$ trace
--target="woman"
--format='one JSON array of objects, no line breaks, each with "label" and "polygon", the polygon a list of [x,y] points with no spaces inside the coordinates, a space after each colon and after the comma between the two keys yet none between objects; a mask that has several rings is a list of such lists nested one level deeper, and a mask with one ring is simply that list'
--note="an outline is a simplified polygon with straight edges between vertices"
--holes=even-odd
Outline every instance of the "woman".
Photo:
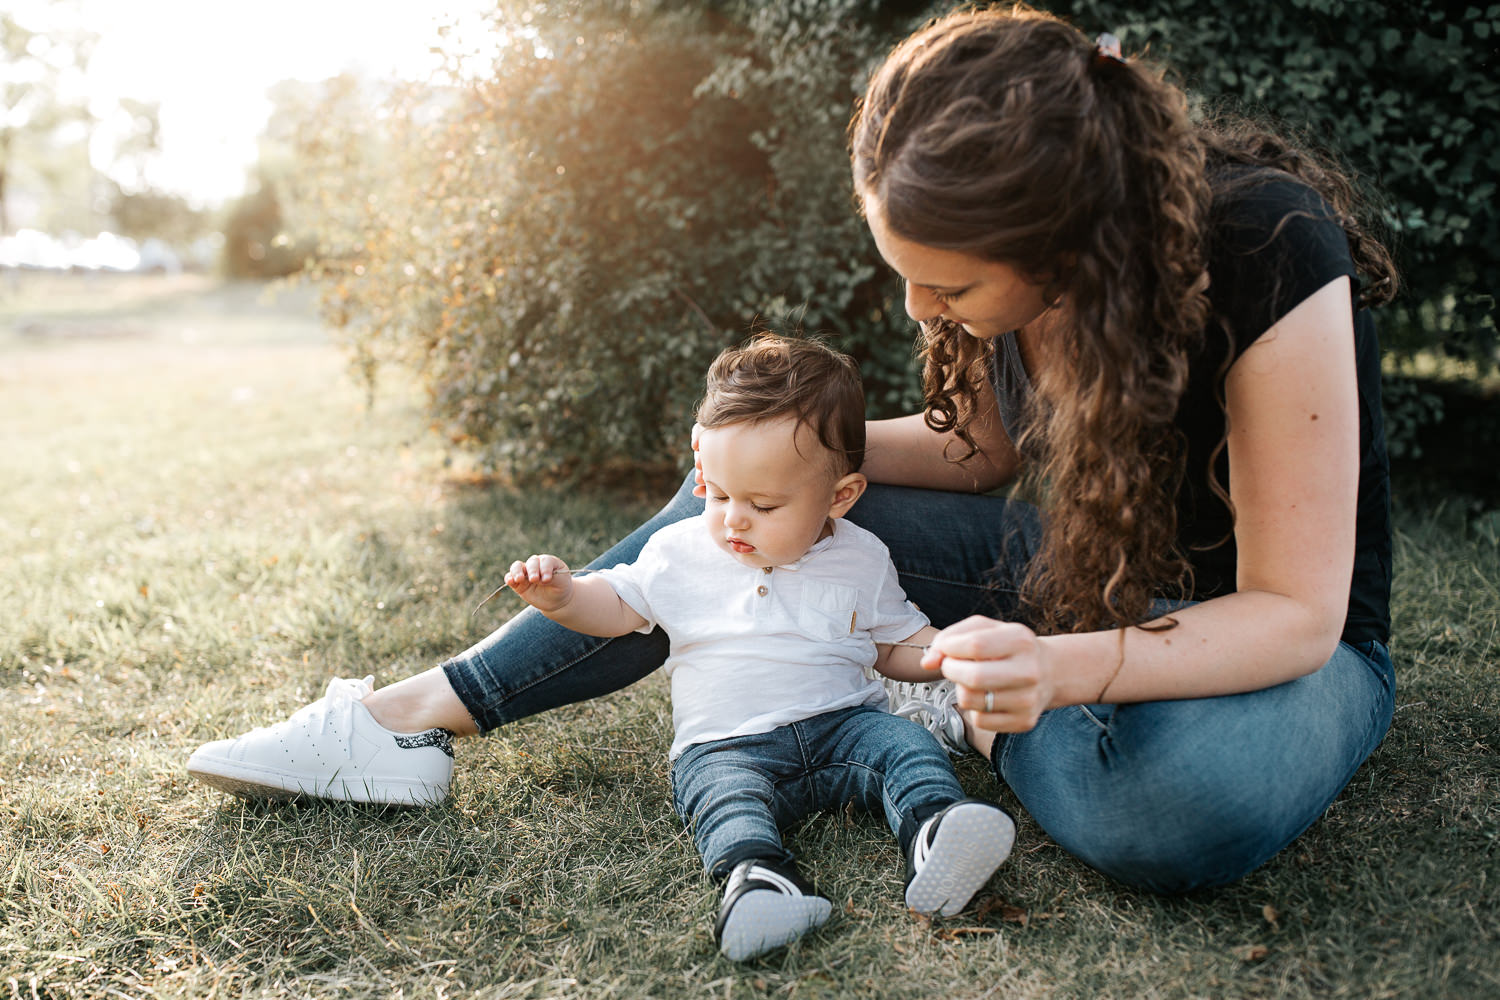
[{"label": "woman", "polygon": [[[962,710],[968,740],[1058,844],[1114,879],[1166,894],[1231,882],[1268,860],[1320,816],[1383,736],[1391,719],[1389,504],[1376,338],[1366,306],[1393,294],[1390,258],[1355,222],[1350,184],[1336,170],[1264,133],[1193,125],[1182,93],[1104,38],[1096,44],[1047,14],[1012,9],[951,14],[900,44],[873,77],[851,128],[855,189],[880,252],[906,283],[906,310],[923,326],[926,414],[870,423],[865,473],[873,485],[851,516],[889,545],[907,594],[943,629],[928,657],[953,684],[940,690]],[[601,641],[571,634],[527,611],[459,658],[382,690],[344,680],[286,724],[199,750],[194,774],[244,793],[304,790],[332,796],[427,801],[446,793],[448,761],[420,738],[367,755],[353,732],[485,731],[514,719],[618,689],[652,671],[666,654],[660,634]],[[656,527],[702,510],[687,483],[668,507],[595,564],[629,561]],[[1026,474],[1041,508],[985,494]],[[330,783],[329,739],[344,748]]]}]

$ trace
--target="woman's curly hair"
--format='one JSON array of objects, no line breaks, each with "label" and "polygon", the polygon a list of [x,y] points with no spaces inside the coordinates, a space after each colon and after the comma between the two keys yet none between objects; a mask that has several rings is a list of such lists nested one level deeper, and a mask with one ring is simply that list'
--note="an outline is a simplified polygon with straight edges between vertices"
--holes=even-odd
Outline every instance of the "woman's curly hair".
[{"label": "woman's curly hair", "polygon": [[[1158,594],[1191,592],[1191,565],[1178,544],[1176,496],[1184,474],[1185,444],[1174,422],[1193,356],[1210,318],[1205,240],[1213,197],[1212,167],[1229,161],[1292,171],[1330,198],[1346,224],[1361,269],[1390,275],[1389,257],[1355,224],[1353,191],[1337,168],[1258,129],[1195,125],[1184,93],[1145,63],[1108,56],[1076,29],[1051,15],[1020,6],[948,14],[902,42],[876,72],[850,126],[855,190],[893,233],[914,243],[1008,264],[1043,288],[1049,313],[1026,431],[1016,444],[1044,500],[1044,537],[1023,589],[1028,618],[1040,632],[1078,631],[1142,623]],[[923,323],[925,420],[937,432],[954,432],[973,450],[968,428],[988,387],[992,345],[941,319]]]}]

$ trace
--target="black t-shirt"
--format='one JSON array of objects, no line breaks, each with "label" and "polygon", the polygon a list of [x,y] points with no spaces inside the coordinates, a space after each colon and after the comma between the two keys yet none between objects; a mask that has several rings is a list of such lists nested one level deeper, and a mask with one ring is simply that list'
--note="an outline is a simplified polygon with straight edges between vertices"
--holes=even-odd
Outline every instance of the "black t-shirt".
[{"label": "black t-shirt", "polygon": [[[1231,511],[1210,486],[1209,462],[1225,435],[1223,396],[1224,372],[1256,339],[1308,297],[1339,276],[1348,276],[1354,301],[1354,328],[1359,405],[1360,455],[1355,562],[1343,639],[1351,643],[1388,640],[1390,628],[1391,534],[1388,462],[1381,406],[1379,345],[1370,311],[1359,307],[1357,278],[1344,232],[1330,206],[1311,188],[1278,171],[1240,171],[1220,177],[1224,193],[1216,198],[1211,212],[1208,255],[1212,316],[1199,350],[1190,361],[1189,381],[1175,419],[1187,442],[1186,476],[1178,498],[1178,542],[1195,570],[1191,599],[1200,600],[1232,592],[1236,585],[1236,552]],[[992,378],[1005,428],[1015,441],[1024,427],[1025,401],[1031,389],[1013,334],[995,344]],[[1220,452],[1214,476],[1227,491],[1231,473],[1226,449]]]}]

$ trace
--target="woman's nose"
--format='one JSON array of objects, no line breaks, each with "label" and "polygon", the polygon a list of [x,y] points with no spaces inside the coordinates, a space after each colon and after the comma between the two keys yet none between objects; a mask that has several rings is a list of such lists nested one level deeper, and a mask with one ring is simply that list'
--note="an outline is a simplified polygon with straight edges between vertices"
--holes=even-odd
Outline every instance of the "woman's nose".
[{"label": "woman's nose", "polygon": [[943,306],[930,292],[908,281],[905,285],[905,308],[909,315],[914,321],[921,322],[935,318],[941,315],[943,311]]}]

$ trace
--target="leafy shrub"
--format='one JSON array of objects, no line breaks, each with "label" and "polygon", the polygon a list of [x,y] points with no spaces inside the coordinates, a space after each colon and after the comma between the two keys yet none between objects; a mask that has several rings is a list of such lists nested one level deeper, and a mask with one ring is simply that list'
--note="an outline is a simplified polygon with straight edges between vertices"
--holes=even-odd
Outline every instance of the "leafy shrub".
[{"label": "leafy shrub", "polygon": [[881,40],[858,24],[859,2],[752,5],[739,20],[681,4],[596,2],[510,5],[495,15],[503,50],[485,75],[442,90],[408,89],[389,101],[389,146],[307,147],[324,165],[337,222],[325,235],[330,317],[349,334],[366,369],[394,357],[422,371],[436,415],[453,440],[478,445],[486,462],[522,477],[567,477],[613,459],[648,464],[681,460],[686,424],[708,360],[758,325],[826,332],[865,363],[875,407],[911,406],[911,331],[889,317],[889,288],[851,202],[842,138],[854,89]]},{"label": "leafy shrub", "polygon": [[1493,457],[1500,452],[1500,422],[1495,421],[1500,390],[1474,383],[1440,378],[1399,376],[1387,379],[1385,397],[1393,474],[1404,494],[1450,497],[1476,504],[1478,510],[1500,506],[1500,471]]},{"label": "leafy shrub", "polygon": [[1387,425],[1388,451],[1391,459],[1417,459],[1422,457],[1421,435],[1425,429],[1441,422],[1443,418],[1443,397],[1417,380],[1406,378],[1387,378],[1383,387],[1383,400]]},{"label": "leafy shrub", "polygon": [[280,200],[275,185],[263,178],[252,190],[237,200],[229,207],[224,225],[224,243],[221,255],[221,268],[226,276],[233,278],[261,279],[288,276],[300,270],[303,264],[303,251],[285,231]]},{"label": "leafy shrub", "polygon": [[[1500,212],[1496,208],[1496,184],[1500,177],[1500,87],[1491,63],[1500,27],[1500,6],[1392,4],[1377,0],[1292,0],[1288,3],[1242,4],[1210,9],[1190,0],[1064,0],[1053,8],[1087,30],[1113,30],[1130,50],[1145,50],[1169,65],[1191,92],[1275,121],[1307,143],[1339,156],[1364,179],[1396,257],[1404,289],[1397,301],[1380,310],[1378,321],[1386,354],[1398,362],[1430,349],[1471,362],[1480,374],[1500,369],[1500,339],[1494,319],[1496,289],[1500,289]],[[1386,420],[1393,458],[1449,462],[1422,444],[1445,419],[1441,395],[1403,375],[1386,378]]]},{"label": "leafy shrub", "polygon": [[[875,0],[742,0],[701,5],[681,0],[505,0],[491,17],[499,54],[477,74],[455,64],[449,85],[400,89],[373,115],[337,87],[303,134],[303,151],[319,168],[303,195],[322,199],[328,313],[370,378],[387,359],[414,366],[428,387],[436,427],[518,478],[565,478],[631,465],[672,465],[684,455],[684,428],[709,358],[759,325],[825,334],[861,361],[874,414],[906,412],[917,404],[911,352],[914,330],[902,312],[900,291],[854,211],[843,138],[849,111],[871,65],[932,7]],[[1492,313],[1500,241],[1493,199],[1500,149],[1495,132],[1500,90],[1483,68],[1500,7],[1434,10],[1362,0],[1312,0],[1207,8],[1187,0],[1071,0],[1056,8],[1086,30],[1114,30],[1132,50],[1148,47],[1200,95],[1233,97],[1326,141],[1388,193],[1383,219],[1395,236],[1408,293],[1381,321],[1398,354],[1436,345],[1493,369],[1497,340]],[[1420,397],[1397,398],[1416,420],[1431,418]]]},{"label": "leafy shrub", "polygon": [[1500,26],[1500,5],[1400,4],[1376,0],[1312,0],[1208,6],[1194,0],[1062,0],[1052,8],[1086,30],[1113,30],[1131,51],[1144,49],[1170,66],[1194,95],[1231,100],[1244,110],[1282,122],[1305,141],[1341,155],[1370,184],[1391,237],[1407,291],[1380,318],[1387,347],[1402,356],[1432,346],[1493,371],[1500,363],[1500,340],[1494,320],[1495,295],[1500,286],[1500,214],[1496,208],[1496,185],[1500,176],[1500,84],[1492,64]]}]

